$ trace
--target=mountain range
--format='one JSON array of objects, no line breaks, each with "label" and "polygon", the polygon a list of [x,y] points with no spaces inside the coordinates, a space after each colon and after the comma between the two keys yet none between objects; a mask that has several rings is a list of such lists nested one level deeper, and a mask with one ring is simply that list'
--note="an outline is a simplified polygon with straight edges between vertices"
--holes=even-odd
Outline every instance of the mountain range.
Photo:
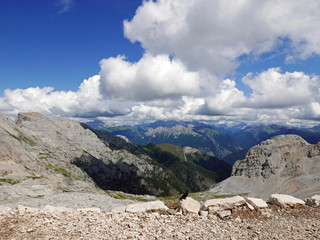
[{"label": "mountain range", "polygon": [[114,136],[98,130],[94,130],[85,124],[70,120],[56,119],[44,116],[38,113],[20,113],[16,122],[0,113],[0,188],[1,192],[0,201],[6,199],[14,199],[22,195],[35,197],[51,193],[64,192],[95,192],[103,190],[114,190],[137,194],[147,194],[159,196],[175,195],[184,192],[187,188],[191,191],[200,191],[208,189],[214,184],[230,176],[232,166],[216,158],[208,156],[195,149],[159,146],[155,145],[139,146],[129,141],[125,136]]},{"label": "mountain range", "polygon": [[273,124],[267,125],[260,125],[250,126],[244,123],[232,126],[222,125],[211,125],[198,122],[176,121],[157,121],[153,123],[133,126],[103,127],[97,129],[107,132],[113,135],[121,135],[125,136],[131,141],[139,145],[145,145],[151,143],[157,144],[164,143],[169,143],[183,147],[188,146],[198,149],[207,154],[224,160],[232,165],[236,160],[244,159],[248,149],[270,138],[278,135],[293,134],[300,136],[309,143],[314,144],[320,141],[320,125],[310,128],[303,129]]}]

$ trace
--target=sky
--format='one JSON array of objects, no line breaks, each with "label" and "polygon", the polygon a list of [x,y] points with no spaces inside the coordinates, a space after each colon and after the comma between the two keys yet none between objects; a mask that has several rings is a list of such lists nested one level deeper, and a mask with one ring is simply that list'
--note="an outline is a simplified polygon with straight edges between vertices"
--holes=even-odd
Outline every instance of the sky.
[{"label": "sky", "polygon": [[20,112],[37,112],[57,118],[70,118],[83,121],[96,118],[112,124],[134,124],[159,120],[196,120],[217,123],[235,124],[241,121],[251,124],[317,125],[320,119],[320,24],[320,0],[314,0],[146,0],[2,0],[0,6],[0,112],[13,118]]}]

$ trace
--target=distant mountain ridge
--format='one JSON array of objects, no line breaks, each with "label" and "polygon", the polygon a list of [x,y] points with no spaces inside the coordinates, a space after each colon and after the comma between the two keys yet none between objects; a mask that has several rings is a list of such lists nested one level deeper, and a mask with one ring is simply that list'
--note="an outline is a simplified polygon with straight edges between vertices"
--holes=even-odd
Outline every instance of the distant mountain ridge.
[{"label": "distant mountain ridge", "polygon": [[274,136],[286,134],[295,134],[300,136],[310,143],[314,144],[320,141],[320,125],[310,128],[296,128],[278,125],[276,124],[251,126],[244,123],[240,123],[234,126],[230,126],[223,124],[213,126],[195,121],[172,121],[174,120],[164,121],[160,120],[149,124],[138,125],[134,126],[124,126],[104,128],[100,129],[114,135],[123,135],[138,145],[145,145],[149,143],[159,144],[162,143],[169,143],[183,147],[188,146],[196,148],[207,154],[215,156],[231,164],[238,160],[243,159],[248,149]]},{"label": "distant mountain ridge", "polygon": [[168,143],[184,147],[188,146],[196,148],[207,154],[220,158],[236,151],[242,150],[242,149],[229,134],[222,132],[207,124],[197,122],[175,121],[157,121],[148,125],[126,126],[103,128],[98,129],[114,135],[122,135],[127,137],[131,141],[139,145],[146,145],[150,143],[157,144],[164,143]]}]

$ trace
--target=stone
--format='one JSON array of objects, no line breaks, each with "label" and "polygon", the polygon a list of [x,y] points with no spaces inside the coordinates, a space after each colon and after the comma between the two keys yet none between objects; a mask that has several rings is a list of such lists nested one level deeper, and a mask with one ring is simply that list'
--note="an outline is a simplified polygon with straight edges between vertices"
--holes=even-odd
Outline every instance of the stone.
[{"label": "stone", "polygon": [[229,210],[223,210],[221,211],[220,211],[217,213],[218,217],[222,219],[227,217],[231,215],[231,211]]},{"label": "stone", "polygon": [[185,199],[181,200],[181,208],[184,213],[194,213],[198,214],[198,213],[200,210],[200,203],[197,201],[189,197],[188,197]]},{"label": "stone", "polygon": [[268,207],[268,205],[263,199],[259,198],[248,197],[247,199],[246,199],[249,204],[253,206],[256,210],[260,210]]},{"label": "stone", "polygon": [[246,206],[252,211],[256,209],[250,204],[251,203],[246,202]]},{"label": "stone", "polygon": [[269,198],[269,201],[273,204],[279,206],[283,208],[290,207],[294,207],[298,205],[305,205],[305,202],[302,200],[294,197],[290,195],[280,194],[271,194]]},{"label": "stone", "polygon": [[110,212],[115,213],[124,213],[126,210],[126,206],[119,206],[121,207],[117,207],[111,210],[113,211]]},{"label": "stone", "polygon": [[245,204],[246,202],[244,198],[240,196],[236,196],[232,197],[225,198],[211,199],[204,202],[203,208],[206,209],[210,206],[221,206],[225,209],[231,209],[235,207],[236,206],[241,206]]},{"label": "stone", "polygon": [[19,205],[18,207],[18,211],[20,215],[23,215],[27,213],[36,213],[40,211],[41,210],[37,208],[33,208],[25,206]]},{"label": "stone", "polygon": [[314,199],[318,201],[320,201],[320,195],[315,195],[311,197],[313,198],[311,199]]},{"label": "stone", "polygon": [[209,213],[208,211],[204,211],[202,210],[198,213],[200,213],[200,216],[205,217],[207,217]]},{"label": "stone", "polygon": [[125,211],[127,212],[134,213],[152,211],[164,211],[168,210],[168,208],[162,201],[158,200],[159,201],[145,202],[139,203],[127,205],[126,209]]}]

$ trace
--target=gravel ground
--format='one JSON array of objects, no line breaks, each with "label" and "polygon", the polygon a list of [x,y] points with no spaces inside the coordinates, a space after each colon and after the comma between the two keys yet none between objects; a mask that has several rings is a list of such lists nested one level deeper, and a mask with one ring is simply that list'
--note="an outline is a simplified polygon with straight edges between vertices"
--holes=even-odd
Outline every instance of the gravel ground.
[{"label": "gravel ground", "polygon": [[195,215],[170,215],[155,213],[129,214],[102,213],[90,212],[80,212],[76,211],[60,213],[51,213],[47,212],[18,214],[20,213],[16,210],[6,213],[0,213],[0,239],[116,239],[226,239],[230,240],[237,239],[320,239],[320,208],[303,207],[302,208],[285,211],[277,209],[273,209],[272,215],[268,218],[257,213],[239,212],[233,213],[229,219],[222,220],[213,215],[208,215],[208,217],[203,217]]}]

